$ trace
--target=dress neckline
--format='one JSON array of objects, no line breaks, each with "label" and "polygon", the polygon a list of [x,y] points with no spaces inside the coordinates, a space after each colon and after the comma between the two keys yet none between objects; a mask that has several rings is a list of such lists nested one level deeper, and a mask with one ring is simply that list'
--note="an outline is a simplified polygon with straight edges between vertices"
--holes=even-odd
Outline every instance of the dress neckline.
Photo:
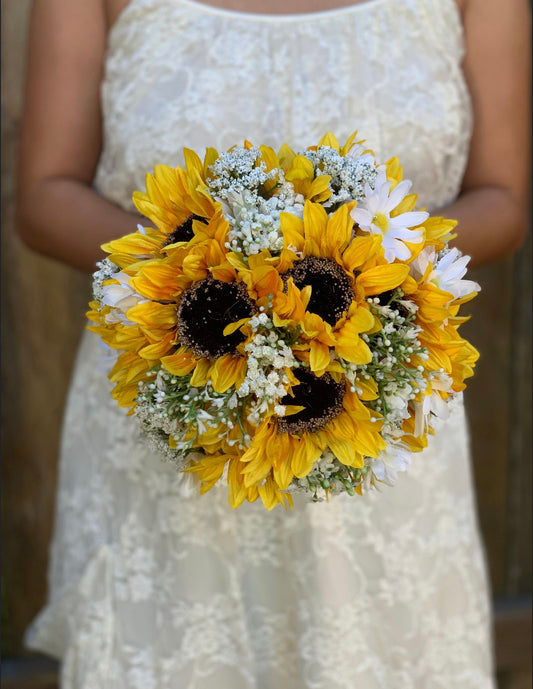
[{"label": "dress neckline", "polygon": [[185,6],[189,6],[203,12],[252,21],[271,21],[278,22],[291,21],[295,22],[319,19],[347,14],[365,9],[371,6],[386,4],[393,0],[367,0],[349,5],[323,10],[295,13],[264,13],[246,12],[220,7],[195,0],[177,0],[177,2]]},{"label": "dress neckline", "polygon": [[[391,4],[398,0],[364,0],[360,2],[327,10],[307,12],[282,14],[272,14],[245,12],[219,7],[195,0],[168,0],[170,4],[189,8],[194,11],[208,15],[216,15],[229,19],[244,20],[259,23],[292,23],[333,18],[363,11],[384,5]],[[142,0],[131,0],[119,13],[108,32],[110,37],[127,21],[130,13],[134,11]],[[455,5],[455,0],[450,1]]]}]

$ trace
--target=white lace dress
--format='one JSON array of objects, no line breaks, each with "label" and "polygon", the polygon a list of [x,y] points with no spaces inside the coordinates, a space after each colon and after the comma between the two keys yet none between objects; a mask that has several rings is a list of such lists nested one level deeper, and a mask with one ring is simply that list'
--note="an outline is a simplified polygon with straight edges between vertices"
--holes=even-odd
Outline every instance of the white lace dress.
[{"label": "white lace dress", "polygon": [[[342,496],[320,504],[297,503],[293,512],[278,507],[270,514],[258,503],[230,509],[225,486],[199,498],[169,466],[150,454],[136,434],[134,418],[126,418],[109,395],[106,367],[96,336],[86,333],[80,349],[66,413],[50,580],[50,602],[28,631],[27,644],[61,658],[63,689],[486,689],[492,687],[488,599],[484,564],[475,515],[464,414],[460,405],[394,487],[361,498]],[[96,179],[100,192],[127,209],[134,189],[143,189],[145,173],[158,163],[178,164],[183,145],[201,152],[208,145],[221,150],[246,139],[278,147],[283,140],[297,148],[309,145],[330,129],[342,140],[356,128],[381,161],[398,154],[424,205],[434,209],[455,199],[465,166],[471,125],[468,95],[460,68],[463,51],[461,21],[453,0],[370,0],[347,8],[304,15],[267,16],[220,10],[187,0],[132,0],[111,31],[103,91],[105,144]]]}]

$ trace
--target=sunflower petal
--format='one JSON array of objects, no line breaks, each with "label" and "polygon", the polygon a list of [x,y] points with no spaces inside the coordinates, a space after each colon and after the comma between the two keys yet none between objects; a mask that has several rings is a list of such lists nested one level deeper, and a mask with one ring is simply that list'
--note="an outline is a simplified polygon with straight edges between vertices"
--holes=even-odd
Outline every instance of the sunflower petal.
[{"label": "sunflower petal", "polygon": [[200,387],[206,384],[209,376],[209,371],[211,367],[211,361],[206,358],[202,358],[198,360],[196,367],[192,376],[190,380],[190,385],[194,387]]},{"label": "sunflower petal", "polygon": [[227,354],[217,359],[210,372],[211,380],[214,390],[219,393],[223,393],[233,385],[237,388],[241,385],[244,379],[246,367],[246,358]]},{"label": "sunflower petal", "polygon": [[330,358],[329,347],[316,339],[310,341],[310,364],[311,370],[319,375],[325,372],[326,369],[330,362]]},{"label": "sunflower petal", "polygon": [[357,278],[357,284],[363,287],[367,296],[378,294],[398,287],[407,278],[409,271],[409,266],[401,263],[395,263],[393,264],[379,265],[369,269],[360,274]]}]

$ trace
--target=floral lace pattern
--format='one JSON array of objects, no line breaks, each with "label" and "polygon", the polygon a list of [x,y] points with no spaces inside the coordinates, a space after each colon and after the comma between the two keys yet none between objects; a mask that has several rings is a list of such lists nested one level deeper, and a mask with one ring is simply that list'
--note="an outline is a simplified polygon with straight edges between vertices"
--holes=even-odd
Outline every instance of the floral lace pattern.
[{"label": "floral lace pattern", "polygon": [[[476,524],[464,413],[460,403],[394,487],[358,499],[340,495],[328,503],[310,504],[297,497],[294,511],[267,511],[255,502],[231,511],[224,486],[199,499],[193,479],[179,475],[145,447],[132,420],[110,399],[104,352],[94,334],[84,334],[67,406],[50,577],[50,602],[28,631],[27,644],[62,658],[62,686],[67,689],[361,689],[400,687],[404,689],[493,688],[485,568]],[[470,106],[460,67],[463,50],[460,19],[453,0],[372,0],[337,11],[293,17],[264,17],[218,10],[187,0],[132,0],[111,31],[103,92],[105,144],[95,183],[102,193],[128,209],[132,191],[143,188],[145,173],[158,163],[178,164],[183,145],[201,151],[207,144],[223,149],[246,138],[278,146],[282,140],[301,147],[330,129],[342,140],[356,127],[380,159],[398,155],[423,204],[433,209],[455,198],[465,167],[470,130]]]}]

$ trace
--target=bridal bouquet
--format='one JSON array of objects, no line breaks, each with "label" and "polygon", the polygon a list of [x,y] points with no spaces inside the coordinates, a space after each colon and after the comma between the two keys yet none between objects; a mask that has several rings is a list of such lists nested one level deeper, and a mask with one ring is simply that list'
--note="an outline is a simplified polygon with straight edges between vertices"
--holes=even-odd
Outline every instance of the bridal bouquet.
[{"label": "bridal bouquet", "polygon": [[480,286],[463,278],[469,258],[448,245],[455,222],[415,209],[416,200],[396,158],[381,165],[353,134],[343,147],[328,133],[317,145],[296,153],[284,144],[277,154],[270,147],[245,144],[221,154],[208,148],[203,161],[192,151],[185,149],[185,167],[157,166],[146,182],[146,193],[134,193],[135,207],[154,224],[102,246],[110,256],[97,265],[89,319],[105,343],[120,352],[110,374],[115,400],[134,413],[156,448],[175,462],[178,469],[198,474],[203,493],[223,479],[228,485],[231,506],[261,498],[266,508],[291,502],[293,492],[304,492],[315,501],[339,492],[359,493],[382,482],[391,484],[408,465],[411,453],[423,450],[437,418],[446,416],[450,402],[464,388],[479,354],[459,333],[459,306],[473,297]]}]

